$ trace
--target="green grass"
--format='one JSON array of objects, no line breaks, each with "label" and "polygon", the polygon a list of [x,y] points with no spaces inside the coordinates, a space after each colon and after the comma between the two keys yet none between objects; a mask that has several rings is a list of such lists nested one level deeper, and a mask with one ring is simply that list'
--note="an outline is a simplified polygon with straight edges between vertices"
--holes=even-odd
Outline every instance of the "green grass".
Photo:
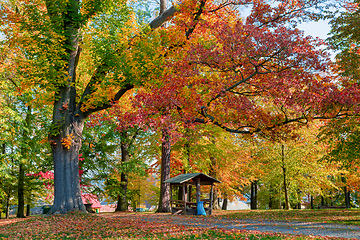
[{"label": "green grass", "polygon": [[225,217],[245,219],[265,219],[287,221],[300,221],[311,222],[334,223],[352,225],[360,225],[360,209],[316,209],[314,210],[256,210],[228,211],[216,212],[215,217]]},{"label": "green grass", "polygon": [[199,235],[191,235],[186,237],[178,238],[170,238],[170,240],[185,239],[185,240],[206,239],[238,239],[259,240],[265,240],[265,239],[269,240],[273,240],[284,239],[284,237],[278,236],[265,235],[257,234],[253,234],[247,235],[239,233],[238,234],[231,232],[225,232],[211,230]]}]

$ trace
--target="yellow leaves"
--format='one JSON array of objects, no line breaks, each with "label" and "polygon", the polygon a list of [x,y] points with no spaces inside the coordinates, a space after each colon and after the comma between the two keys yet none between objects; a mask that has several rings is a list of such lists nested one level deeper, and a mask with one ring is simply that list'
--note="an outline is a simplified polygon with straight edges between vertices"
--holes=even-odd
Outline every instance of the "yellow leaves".
[{"label": "yellow leaves", "polygon": [[72,144],[72,139],[74,138],[73,134],[68,135],[66,138],[64,138],[63,137],[61,141],[64,148],[69,150]]}]

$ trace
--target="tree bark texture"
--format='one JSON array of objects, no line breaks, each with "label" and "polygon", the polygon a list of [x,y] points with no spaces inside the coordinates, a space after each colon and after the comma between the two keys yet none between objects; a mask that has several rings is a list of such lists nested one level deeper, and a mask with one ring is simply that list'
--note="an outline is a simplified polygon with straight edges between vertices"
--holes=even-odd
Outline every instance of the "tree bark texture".
[{"label": "tree bark texture", "polygon": [[[68,127],[64,132],[55,138],[55,143],[52,148],[53,152],[54,176],[54,203],[48,214],[58,212],[64,214],[64,213],[74,211],[87,211],[82,201],[81,195],[79,173],[79,165],[78,158],[81,145],[81,137],[79,136],[80,132],[76,131],[74,127]],[[71,145],[69,149],[62,144],[62,139],[68,139],[71,141]],[[75,121],[72,125],[81,128],[81,134],[84,122],[76,123]],[[74,137],[70,140],[71,136],[71,132]]]},{"label": "tree bark texture", "polygon": [[161,176],[160,195],[159,204],[157,212],[169,212],[171,211],[170,206],[170,184],[164,182],[170,178],[170,166],[171,148],[170,135],[169,130],[164,128],[162,131],[162,146],[161,167]]},{"label": "tree bark texture", "polygon": [[167,0],[160,0],[160,15],[164,13],[166,11],[167,7]]}]

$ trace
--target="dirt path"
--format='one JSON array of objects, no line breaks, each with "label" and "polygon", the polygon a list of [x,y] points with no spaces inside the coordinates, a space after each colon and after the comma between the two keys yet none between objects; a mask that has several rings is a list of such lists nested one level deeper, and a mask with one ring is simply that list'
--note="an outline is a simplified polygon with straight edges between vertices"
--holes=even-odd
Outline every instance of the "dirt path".
[{"label": "dirt path", "polygon": [[124,218],[133,217],[138,218],[142,221],[173,224],[185,226],[212,228],[214,227],[228,229],[235,229],[262,232],[274,232],[288,234],[330,237],[352,239],[360,239],[360,226],[349,226],[345,225],[324,223],[308,222],[292,222],[268,220],[262,220],[238,219],[192,216],[177,216],[166,214],[138,214],[134,215],[117,215],[117,217],[126,217]]}]

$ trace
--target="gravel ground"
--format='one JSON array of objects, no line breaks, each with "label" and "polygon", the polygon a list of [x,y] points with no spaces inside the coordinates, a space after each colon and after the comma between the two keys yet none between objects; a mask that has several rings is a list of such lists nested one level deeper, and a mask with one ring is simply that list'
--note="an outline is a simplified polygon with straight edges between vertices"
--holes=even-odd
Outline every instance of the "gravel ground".
[{"label": "gravel ground", "polygon": [[289,234],[330,237],[352,239],[360,239],[360,226],[352,226],[326,223],[308,222],[299,222],[291,221],[293,222],[268,220],[259,220],[224,218],[220,218],[193,216],[192,217],[186,216],[162,215],[151,214],[146,216],[145,214],[138,216],[145,221],[155,221],[159,223],[163,222],[186,226],[207,227],[214,227],[228,229],[237,229],[253,231],[268,232],[273,232]]}]

